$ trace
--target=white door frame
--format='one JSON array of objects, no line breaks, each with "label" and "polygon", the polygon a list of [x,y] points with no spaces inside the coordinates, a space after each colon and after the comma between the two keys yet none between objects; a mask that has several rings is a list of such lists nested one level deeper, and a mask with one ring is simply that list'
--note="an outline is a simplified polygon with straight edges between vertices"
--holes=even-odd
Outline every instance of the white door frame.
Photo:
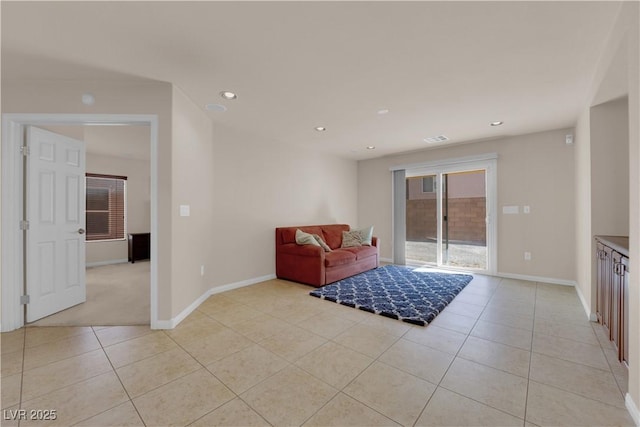
[{"label": "white door frame", "polygon": [[125,114],[2,114],[2,136],[1,149],[2,171],[1,270],[1,305],[2,311],[0,328],[2,332],[14,330],[24,326],[24,311],[20,301],[23,290],[23,268],[24,256],[23,233],[19,226],[23,216],[23,159],[20,148],[23,144],[23,125],[146,125],[150,127],[150,162],[151,196],[150,221],[151,243],[150,278],[150,321],[152,330],[159,328],[158,311],[158,298],[157,269],[158,249],[157,245],[158,227],[158,191],[157,187],[158,179],[158,119],[157,115]]},{"label": "white door frame", "polygon": [[[406,170],[406,177],[411,177],[434,174],[453,172],[460,169],[486,169],[487,219],[487,243],[489,249],[487,253],[487,270],[472,270],[487,274],[494,275],[498,272],[497,247],[497,222],[498,218],[497,211],[498,207],[497,196],[497,160],[498,156],[495,152],[481,155],[455,158],[395,166],[390,168],[391,171],[400,170]],[[438,227],[438,246],[442,239],[440,227]],[[442,216],[442,207],[438,205],[438,217]],[[440,264],[440,246],[438,250],[438,264]],[[456,269],[445,266],[438,266],[442,269]],[[442,189],[442,183],[438,182],[440,193]]]}]

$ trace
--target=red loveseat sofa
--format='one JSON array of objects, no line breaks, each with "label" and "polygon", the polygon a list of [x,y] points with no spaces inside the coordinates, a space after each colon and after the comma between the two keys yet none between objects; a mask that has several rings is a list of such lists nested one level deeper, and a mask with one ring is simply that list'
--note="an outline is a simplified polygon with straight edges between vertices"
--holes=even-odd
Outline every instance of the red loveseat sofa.
[{"label": "red loveseat sofa", "polygon": [[[371,246],[341,248],[342,240],[342,232],[351,230],[348,224],[332,224],[330,225],[322,225],[276,228],[275,233],[276,259],[276,277],[303,283],[318,287],[343,279],[379,266],[379,240],[373,236]],[[297,228],[307,233],[319,235],[333,251],[325,252],[322,247],[310,245],[297,245],[295,238]]]}]

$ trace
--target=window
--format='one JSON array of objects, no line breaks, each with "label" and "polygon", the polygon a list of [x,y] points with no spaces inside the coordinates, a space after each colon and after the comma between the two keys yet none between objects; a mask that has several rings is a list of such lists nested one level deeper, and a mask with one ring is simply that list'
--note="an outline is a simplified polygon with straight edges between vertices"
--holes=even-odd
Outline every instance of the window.
[{"label": "window", "polygon": [[125,238],[125,201],[126,177],[120,176],[103,175],[86,173],[86,241],[105,240],[119,240]]},{"label": "window", "polygon": [[430,176],[426,176],[422,178],[422,192],[425,193],[435,193],[436,189],[436,182],[435,177],[436,176],[432,175]]}]

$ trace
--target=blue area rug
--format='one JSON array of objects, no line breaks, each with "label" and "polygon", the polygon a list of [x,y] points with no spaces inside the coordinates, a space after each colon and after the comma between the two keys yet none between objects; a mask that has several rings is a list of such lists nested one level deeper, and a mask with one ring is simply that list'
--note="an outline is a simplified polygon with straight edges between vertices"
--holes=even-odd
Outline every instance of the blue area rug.
[{"label": "blue area rug", "polygon": [[423,326],[431,322],[474,277],[470,275],[417,271],[413,268],[392,265],[388,265],[365,272],[322,287],[310,292],[310,295],[323,299],[384,316]]}]

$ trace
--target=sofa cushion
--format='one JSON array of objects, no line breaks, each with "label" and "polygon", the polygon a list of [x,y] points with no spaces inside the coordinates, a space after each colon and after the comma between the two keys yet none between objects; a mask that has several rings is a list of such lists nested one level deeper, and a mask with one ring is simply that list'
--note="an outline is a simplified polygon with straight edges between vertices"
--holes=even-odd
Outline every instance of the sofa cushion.
[{"label": "sofa cushion", "polygon": [[349,225],[343,224],[336,224],[334,225],[326,225],[322,226],[322,232],[321,236],[323,235],[325,241],[331,249],[336,249],[341,247],[342,239],[342,232],[350,229]]},{"label": "sofa cushion", "polygon": [[377,247],[371,246],[360,246],[358,247],[353,247],[341,249],[341,250],[351,252],[356,256],[356,261],[370,256],[375,256],[378,250]]},{"label": "sofa cushion", "polygon": [[296,243],[295,234],[298,229],[310,234],[317,234],[322,235],[322,228],[319,226],[304,226],[300,227],[291,227],[279,228],[280,234],[280,240],[279,244]]},{"label": "sofa cushion", "polygon": [[303,230],[298,229],[296,232],[295,236],[295,240],[298,245],[306,245],[321,246],[312,234],[307,233],[302,231]]},{"label": "sofa cushion", "polygon": [[356,256],[354,253],[344,250],[332,250],[334,251],[325,254],[325,267],[333,267],[347,264],[352,263],[356,261]]}]

